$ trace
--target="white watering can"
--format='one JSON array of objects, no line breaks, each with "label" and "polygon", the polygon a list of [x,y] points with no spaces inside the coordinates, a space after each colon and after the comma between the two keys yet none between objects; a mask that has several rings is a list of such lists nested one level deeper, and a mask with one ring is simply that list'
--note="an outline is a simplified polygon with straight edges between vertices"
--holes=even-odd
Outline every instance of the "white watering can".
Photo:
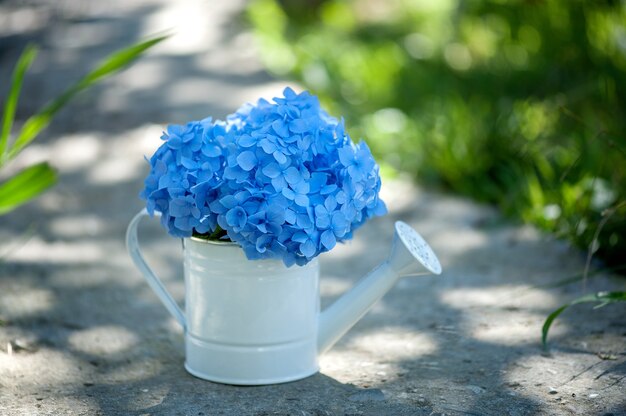
[{"label": "white watering can", "polygon": [[141,218],[148,215],[145,209],[135,216],[128,227],[126,238],[127,247],[134,262],[167,309],[182,326],[185,334],[185,367],[189,373],[201,378],[222,383],[241,385],[260,385],[287,382],[307,377],[319,371],[318,356],[333,346],[401,277],[441,273],[440,263],[431,248],[419,234],[404,222],[396,221],[394,239],[389,257],[363,278],[349,291],[320,313],[319,288],[319,264],[316,258],[304,266],[285,267],[280,260],[247,260],[242,249],[234,243],[217,243],[195,238],[184,239],[185,313],[181,310],[159,279],[146,263],[139,249],[137,227]]}]

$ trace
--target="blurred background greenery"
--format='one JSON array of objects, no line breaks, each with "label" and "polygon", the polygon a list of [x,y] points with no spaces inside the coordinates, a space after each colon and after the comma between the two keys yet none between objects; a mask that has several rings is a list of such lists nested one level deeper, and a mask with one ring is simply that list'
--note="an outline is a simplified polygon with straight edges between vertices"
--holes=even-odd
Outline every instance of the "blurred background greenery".
[{"label": "blurred background greenery", "polygon": [[442,187],[498,206],[507,215],[538,226],[570,240],[623,273],[626,267],[626,106],[626,1],[552,1],[530,0],[507,1],[415,0],[254,0],[249,7],[247,16],[260,43],[265,66],[273,73],[295,79],[316,94],[333,115],[344,115],[352,139],[365,138],[387,173],[405,172],[426,185]]}]

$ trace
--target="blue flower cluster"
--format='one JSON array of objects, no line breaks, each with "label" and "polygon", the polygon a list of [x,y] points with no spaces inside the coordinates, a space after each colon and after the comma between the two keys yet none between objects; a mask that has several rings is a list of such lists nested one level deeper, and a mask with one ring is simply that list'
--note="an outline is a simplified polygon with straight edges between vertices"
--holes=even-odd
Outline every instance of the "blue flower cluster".
[{"label": "blue flower cluster", "polygon": [[160,212],[162,224],[171,235],[179,237],[213,233],[220,228],[225,230],[229,239],[240,244],[249,259],[273,258],[282,260],[288,266],[295,264],[303,265],[321,253],[331,250],[337,243],[350,239],[354,231],[370,217],[386,214],[386,206],[378,196],[381,184],[378,167],[365,143],[354,144],[344,130],[343,122],[329,116],[320,106],[317,98],[306,92],[298,94],[286,87],[282,96],[270,102],[262,99],[255,105],[246,105],[223,121],[214,121],[210,118],[182,125],[170,125],[162,137],[165,142],[149,160],[151,170],[141,195],[146,201],[148,213]]}]

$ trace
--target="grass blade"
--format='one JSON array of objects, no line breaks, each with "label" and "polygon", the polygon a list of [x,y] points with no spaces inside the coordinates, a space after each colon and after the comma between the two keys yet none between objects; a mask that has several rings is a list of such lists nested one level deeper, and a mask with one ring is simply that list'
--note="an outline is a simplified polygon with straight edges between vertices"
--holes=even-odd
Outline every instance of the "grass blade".
[{"label": "grass blade", "polygon": [[55,170],[46,162],[43,162],[24,169],[0,185],[0,215],[6,214],[21,205],[27,202],[56,183],[57,177]]},{"label": "grass blade", "polygon": [[109,56],[93,70],[75,84],[70,87],[61,95],[48,104],[38,113],[30,117],[25,123],[17,137],[8,155],[9,160],[14,157],[26,146],[35,139],[42,130],[47,127],[54,115],[70,101],[76,94],[93,85],[133,63],[139,57],[148,49],[170,36],[168,35],[162,35],[128,47],[116,52]]},{"label": "grass blade", "polygon": [[544,323],[542,329],[542,343],[544,350],[547,346],[547,336],[550,328],[554,320],[566,309],[572,305],[568,304],[565,304],[549,314]]},{"label": "grass blade", "polygon": [[593,309],[601,307],[614,302],[626,301],[626,292],[617,291],[613,292],[597,292],[599,293],[585,295],[574,300],[560,307],[548,315],[548,316],[544,322],[542,329],[542,343],[544,350],[547,346],[547,338],[550,327],[556,318],[565,310],[571,306],[582,303],[596,302],[600,303]]},{"label": "grass blade", "polygon": [[13,123],[24,76],[27,70],[29,69],[37,54],[37,48],[33,45],[28,45],[21,55],[17,62],[12,75],[11,87],[7,98],[4,107],[2,122],[2,127],[0,131],[0,167],[3,163],[8,141]]}]

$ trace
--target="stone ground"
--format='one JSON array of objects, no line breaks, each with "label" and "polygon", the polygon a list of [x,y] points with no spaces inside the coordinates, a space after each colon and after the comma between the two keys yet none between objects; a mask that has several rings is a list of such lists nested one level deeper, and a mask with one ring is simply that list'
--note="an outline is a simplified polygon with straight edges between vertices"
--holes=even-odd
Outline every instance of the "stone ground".
[{"label": "stone ground", "polygon": [[[19,114],[23,119],[104,55],[118,47],[165,29],[176,29],[177,35],[129,70],[82,97],[62,113],[38,144],[27,150],[14,166],[48,158],[60,171],[60,184],[35,202],[0,219],[0,415],[435,415],[626,415],[626,305],[611,305],[596,311],[584,304],[567,311],[556,323],[550,338],[551,351],[544,354],[539,341],[542,322],[551,310],[585,292],[579,278],[584,266],[584,254],[530,227],[510,224],[491,209],[454,196],[421,190],[404,180],[385,181],[383,192],[391,213],[364,226],[353,242],[321,257],[324,278],[320,289],[324,306],[385,257],[395,219],[405,220],[423,234],[441,257],[444,275],[404,279],[321,360],[321,372],[300,382],[260,387],[237,387],[198,380],[183,371],[183,334],[147,286],[125,252],[123,238],[126,224],[142,205],[137,196],[147,171],[142,157],[155,151],[163,125],[213,115],[220,118],[246,101],[279,94],[286,83],[272,79],[263,70],[241,16],[242,2],[165,1],[161,0],[90,2],[67,1],[59,2],[5,0],[0,2],[0,97],[5,95],[12,63],[25,44],[33,39],[43,47],[27,83]],[[179,242],[166,237],[154,222],[141,228],[149,257],[176,298],[183,301]],[[586,282],[586,291],[624,288],[624,280],[599,272]]]}]

